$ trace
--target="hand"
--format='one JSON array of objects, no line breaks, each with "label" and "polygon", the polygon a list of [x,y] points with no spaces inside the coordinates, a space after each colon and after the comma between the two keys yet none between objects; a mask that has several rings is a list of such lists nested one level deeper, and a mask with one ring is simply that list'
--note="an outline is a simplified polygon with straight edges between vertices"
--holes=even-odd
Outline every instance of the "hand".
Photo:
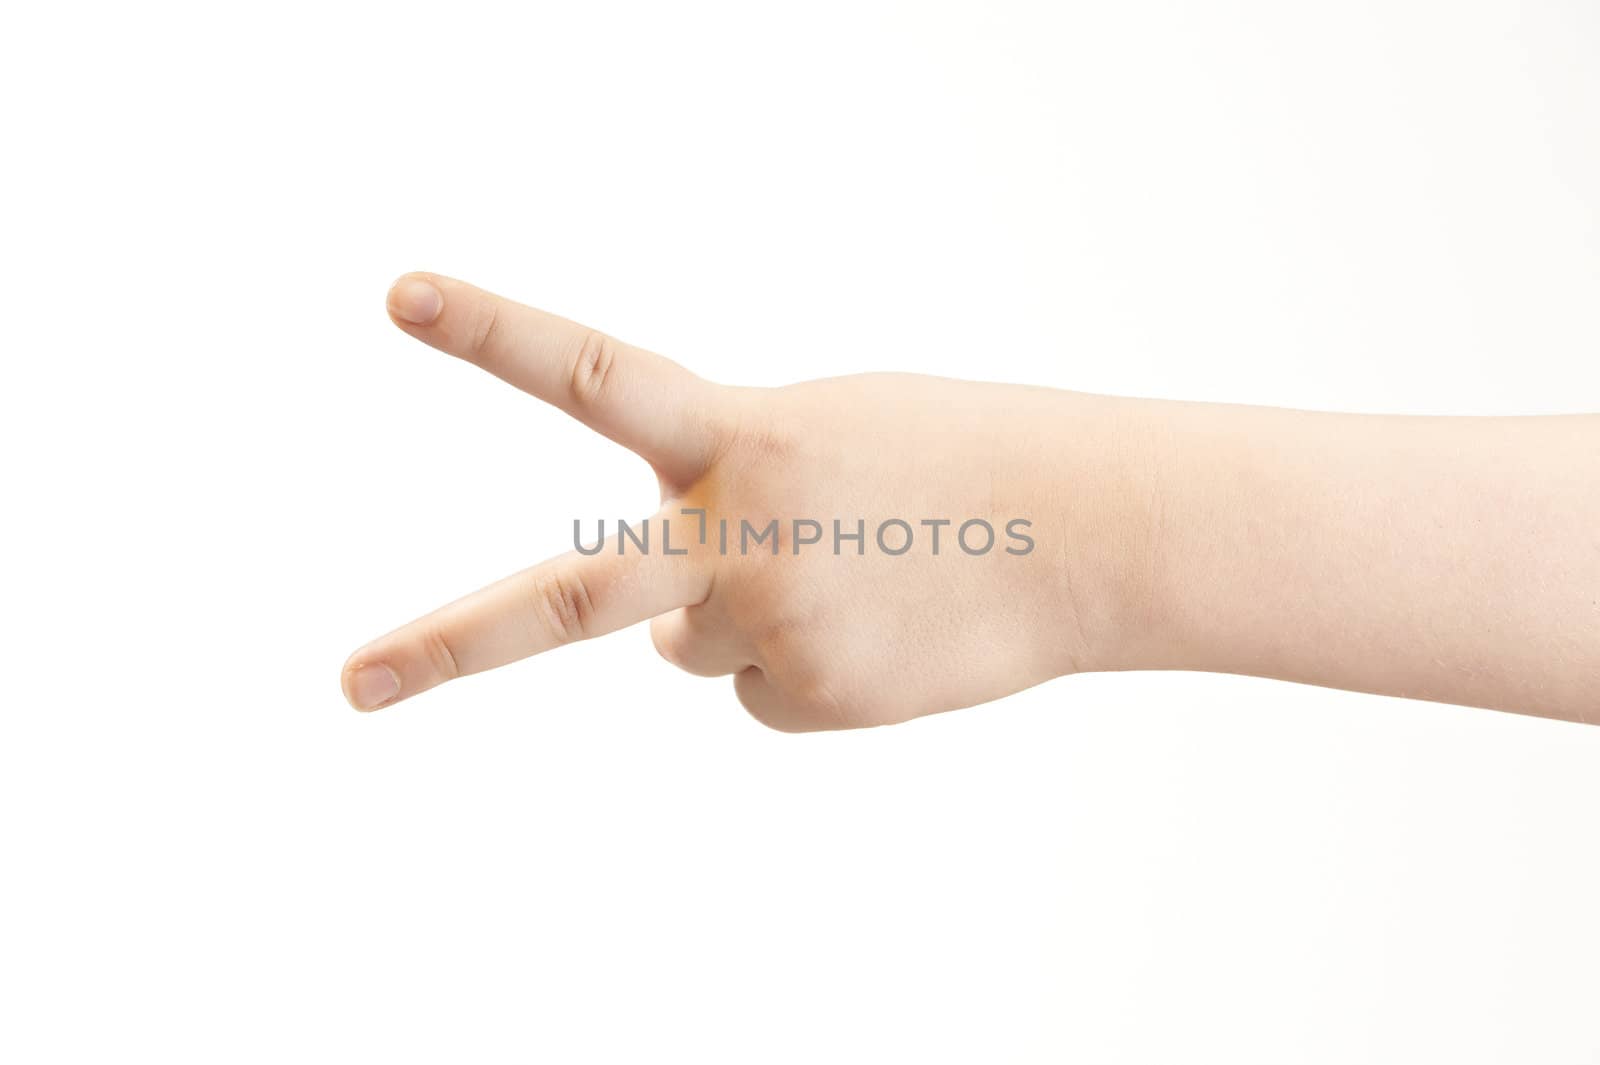
[{"label": "hand", "polygon": [[[1142,522],[1122,517],[1149,506],[1130,448],[1110,445],[1121,401],[1044,390],[903,375],[865,375],[772,389],[733,388],[707,382],[665,358],[445,277],[415,273],[400,279],[388,295],[391,318],[410,335],[481,367],[571,415],[647,460],[660,480],[662,508],[631,531],[647,537],[648,553],[614,533],[597,554],[571,553],[518,573],[382,637],[352,655],[341,678],[347,698],[360,710],[382,708],[451,680],[651,619],[653,642],[666,660],[701,676],[733,675],[738,698],[759,721],[794,731],[884,724],[983,702],[1077,669],[1107,666],[1142,566]],[[586,541],[594,541],[597,516],[584,521]],[[776,521],[773,538],[750,541]]]}]

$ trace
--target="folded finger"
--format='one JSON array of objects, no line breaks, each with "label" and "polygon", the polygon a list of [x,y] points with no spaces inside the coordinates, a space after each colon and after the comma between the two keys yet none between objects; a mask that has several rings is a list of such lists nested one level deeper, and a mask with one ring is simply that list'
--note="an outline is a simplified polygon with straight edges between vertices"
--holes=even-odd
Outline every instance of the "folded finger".
[{"label": "folded finger", "polygon": [[754,664],[754,654],[736,634],[719,625],[710,623],[701,614],[707,607],[691,606],[656,616],[651,623],[651,636],[658,653],[670,663],[692,674],[708,677],[726,676],[737,673]]}]

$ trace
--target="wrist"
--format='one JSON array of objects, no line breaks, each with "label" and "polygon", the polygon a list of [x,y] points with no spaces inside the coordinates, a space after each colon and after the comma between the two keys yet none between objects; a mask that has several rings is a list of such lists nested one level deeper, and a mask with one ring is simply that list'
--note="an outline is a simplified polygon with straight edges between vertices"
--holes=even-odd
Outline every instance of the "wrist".
[{"label": "wrist", "polygon": [[1172,405],[1154,401],[1058,391],[1040,418],[1022,431],[1019,468],[1030,471],[1019,497],[1029,500],[1038,530],[1038,579],[1032,586],[1045,601],[1034,606],[1049,621],[1040,635],[1051,675],[1160,667],[1162,642],[1161,539],[1163,526],[1174,520],[1163,486],[1169,464],[1169,435],[1162,411]]}]

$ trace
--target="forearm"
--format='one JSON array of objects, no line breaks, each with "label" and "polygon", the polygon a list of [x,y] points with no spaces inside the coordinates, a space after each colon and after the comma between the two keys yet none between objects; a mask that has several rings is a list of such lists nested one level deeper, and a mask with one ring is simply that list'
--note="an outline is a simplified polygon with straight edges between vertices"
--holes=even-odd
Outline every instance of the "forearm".
[{"label": "forearm", "polygon": [[1147,568],[1106,668],[1188,669],[1238,673],[1579,720],[1600,720],[1600,417],[1450,418],[1342,415],[1218,405],[1140,402],[1148,453]]}]

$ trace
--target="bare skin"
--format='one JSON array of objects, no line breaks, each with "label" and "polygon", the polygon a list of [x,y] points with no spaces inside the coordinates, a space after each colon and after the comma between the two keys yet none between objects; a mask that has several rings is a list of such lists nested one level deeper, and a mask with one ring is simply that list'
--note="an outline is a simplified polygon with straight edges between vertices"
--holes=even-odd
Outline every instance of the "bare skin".
[{"label": "bare skin", "polygon": [[[652,552],[610,541],[594,556],[573,552],[507,578],[370,642],[345,663],[342,689],[357,709],[381,709],[447,681],[648,620],[661,656],[696,675],[732,675],[739,700],[761,722],[788,731],[881,725],[985,702],[1070,672],[1159,668],[1230,672],[1583,721],[1600,721],[1600,417],[1433,418],[1351,415],[1129,399],[906,375],[863,375],[762,390],[711,384],[665,358],[445,277],[412,273],[390,289],[388,309],[399,328],[556,406],[647,460],[661,481],[662,508],[649,519]],[[739,522],[758,528],[777,518],[780,549],[739,550]],[[904,554],[886,553],[874,532],[896,517],[913,533]],[[957,526],[980,518],[999,535],[984,553],[981,530],[957,542]],[[809,545],[793,519],[817,520],[822,541]],[[726,551],[717,543],[720,518],[736,532]],[[833,540],[833,519],[865,541]],[[906,541],[898,527],[885,535],[890,551]],[[1016,518],[1031,547],[1005,533]],[[675,553],[661,550],[667,524]]]}]

